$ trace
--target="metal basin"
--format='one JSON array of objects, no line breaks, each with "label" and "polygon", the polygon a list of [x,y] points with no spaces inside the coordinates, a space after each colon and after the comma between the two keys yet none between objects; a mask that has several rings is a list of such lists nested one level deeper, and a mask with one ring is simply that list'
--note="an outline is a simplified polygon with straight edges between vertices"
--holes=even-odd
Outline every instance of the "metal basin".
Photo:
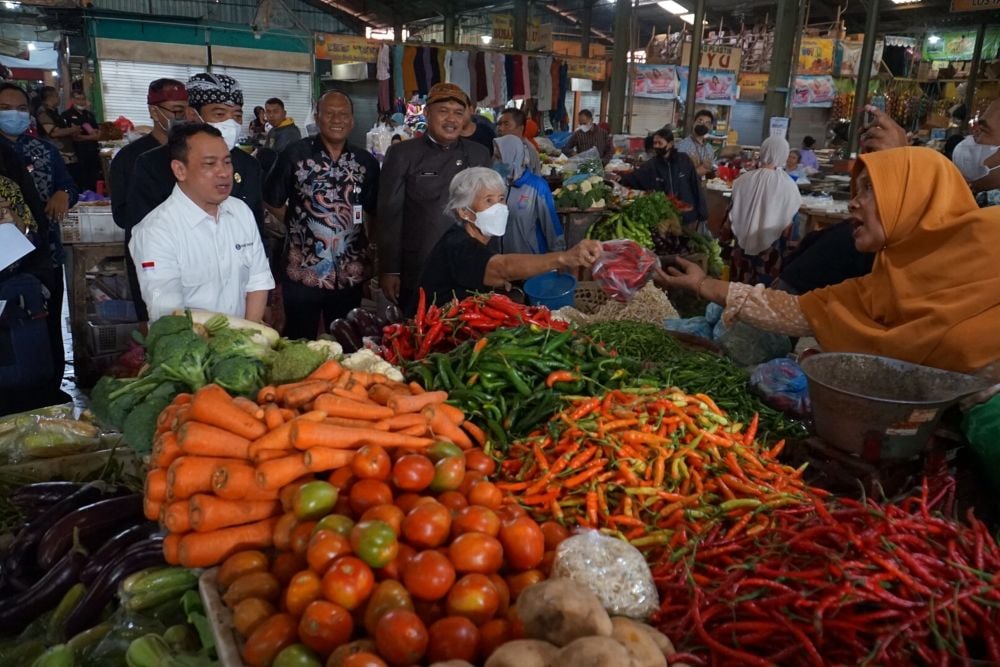
[{"label": "metal basin", "polygon": [[967,396],[987,388],[989,383],[973,376],[922,366],[880,356],[845,353],[821,353],[803,360],[800,365],[808,380],[816,430],[819,436],[832,445],[870,461],[911,458],[920,454],[928,443],[945,409]]}]

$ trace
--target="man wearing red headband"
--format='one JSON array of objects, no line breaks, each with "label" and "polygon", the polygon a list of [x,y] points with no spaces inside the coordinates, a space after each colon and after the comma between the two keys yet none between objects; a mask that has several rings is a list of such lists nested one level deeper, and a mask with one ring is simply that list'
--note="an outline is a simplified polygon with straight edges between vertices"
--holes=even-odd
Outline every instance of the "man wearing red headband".
[{"label": "man wearing red headband", "polygon": [[169,129],[176,124],[185,122],[189,109],[187,91],[183,82],[164,78],[151,82],[148,89],[147,100],[150,117],[153,122],[153,131],[125,146],[115,156],[110,166],[110,182],[113,218],[118,225],[126,230],[125,248],[130,290],[140,321],[146,320],[145,306],[140,295],[135,267],[127,250],[132,225],[128,225],[127,210],[127,199],[136,162],[141,154],[165,144]]}]

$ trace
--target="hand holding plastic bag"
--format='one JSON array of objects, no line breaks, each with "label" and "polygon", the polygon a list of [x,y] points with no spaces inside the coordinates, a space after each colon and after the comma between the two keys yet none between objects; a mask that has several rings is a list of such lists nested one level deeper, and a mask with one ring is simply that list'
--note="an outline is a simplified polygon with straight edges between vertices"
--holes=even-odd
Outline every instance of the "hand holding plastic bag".
[{"label": "hand holding plastic bag", "polygon": [[651,279],[654,268],[658,265],[659,260],[655,253],[630,240],[614,240],[602,243],[603,252],[592,268],[592,275],[606,294],[619,301],[629,302],[641,288]]}]

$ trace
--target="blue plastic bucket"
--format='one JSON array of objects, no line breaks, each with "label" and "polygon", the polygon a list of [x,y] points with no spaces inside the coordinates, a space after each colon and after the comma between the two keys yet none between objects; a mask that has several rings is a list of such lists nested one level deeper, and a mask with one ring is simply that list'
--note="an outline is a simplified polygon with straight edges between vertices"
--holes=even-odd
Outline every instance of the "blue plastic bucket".
[{"label": "blue plastic bucket", "polygon": [[531,305],[545,306],[551,310],[556,310],[563,307],[570,306],[574,304],[577,281],[572,275],[553,271],[533,277],[525,282],[523,289]]}]

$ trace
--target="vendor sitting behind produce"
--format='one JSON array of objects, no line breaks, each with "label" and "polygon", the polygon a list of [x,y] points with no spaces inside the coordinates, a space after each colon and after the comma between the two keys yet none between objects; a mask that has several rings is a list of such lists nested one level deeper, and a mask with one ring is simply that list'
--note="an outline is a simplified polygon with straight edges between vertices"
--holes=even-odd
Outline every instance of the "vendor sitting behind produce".
[{"label": "vendor sitting behind produce", "polygon": [[233,186],[233,165],[229,149],[219,130],[207,124],[192,123],[176,127],[169,133],[168,144],[171,169],[177,181],[169,198],[154,209],[134,228],[128,248],[137,268],[141,293],[152,321],[179,308],[196,308],[223,313],[259,322],[263,319],[268,293],[275,286],[252,210],[242,200],[230,196]]},{"label": "vendor sitting behind produce", "polygon": [[924,365],[1000,379],[1000,272],[1000,209],[979,209],[957,168],[942,155],[930,149],[906,147],[860,155],[856,168],[849,208],[856,250],[876,253],[871,274],[796,296],[771,289],[710,279],[698,265],[678,259],[678,267],[657,275],[658,282],[669,287],[685,288],[726,307],[725,321],[740,320],[762,329],[793,336],[815,336],[825,351],[882,355]]},{"label": "vendor sitting behind produce", "polygon": [[707,202],[699,185],[698,176],[691,158],[687,154],[678,151],[673,147],[674,139],[672,131],[664,128],[654,132],[652,139],[653,157],[636,170],[619,176],[615,174],[608,175],[613,179],[619,179],[621,184],[627,187],[647,191],[660,191],[673,196],[691,206],[691,210],[682,214],[682,222],[691,224],[708,219]]},{"label": "vendor sitting behind produce", "polygon": [[[445,304],[453,298],[462,299],[474,292],[486,292],[514,281],[526,279],[553,270],[592,266],[601,252],[601,243],[587,239],[569,250],[544,254],[498,254],[487,245],[493,237],[503,237],[507,226],[508,209],[505,203],[507,185],[497,172],[489,168],[473,167],[457,174],[451,182],[445,214],[455,221],[430,253],[419,283],[429,303]],[[412,313],[416,308],[415,298],[407,310]]]}]

